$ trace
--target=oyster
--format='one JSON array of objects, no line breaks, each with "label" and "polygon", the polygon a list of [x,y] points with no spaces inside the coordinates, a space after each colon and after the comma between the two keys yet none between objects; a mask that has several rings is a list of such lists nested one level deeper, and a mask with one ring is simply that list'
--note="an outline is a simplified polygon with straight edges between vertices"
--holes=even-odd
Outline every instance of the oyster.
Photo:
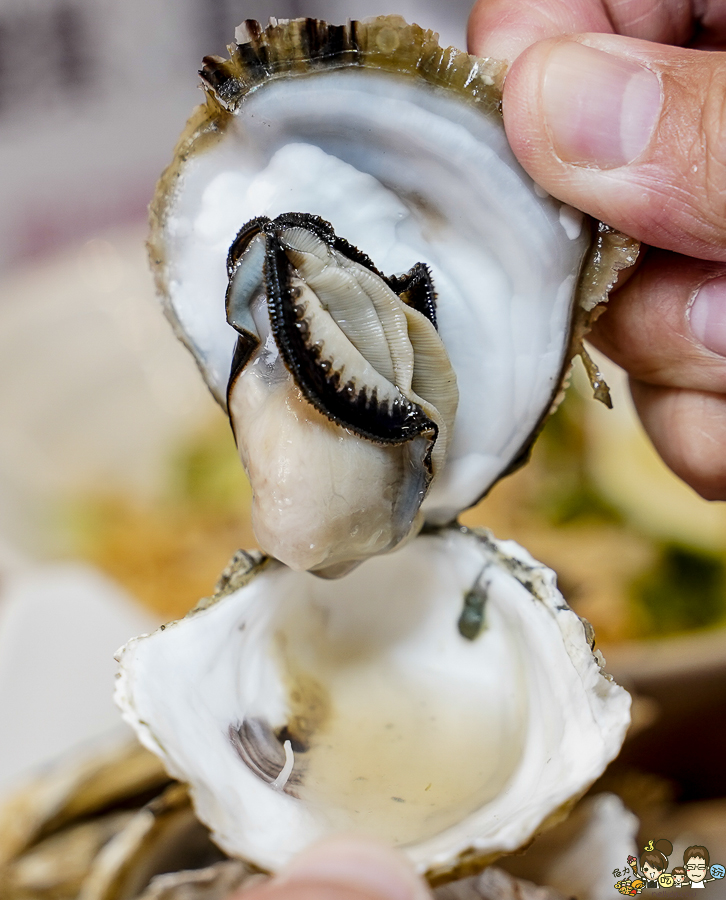
[{"label": "oyster", "polygon": [[194,356],[213,394],[227,410],[255,492],[257,536],[278,559],[240,552],[214,595],[184,619],[130,642],[121,652],[116,701],[144,744],[160,756],[171,774],[188,782],[197,812],[223,850],[273,872],[306,844],[341,829],[374,833],[401,847],[433,883],[459,877],[520,846],[568,809],[617,753],[629,721],[629,696],[602,672],[590,631],[557,593],[554,576],[519,547],[461,529],[450,522],[525,457],[534,435],[555,404],[593,309],[637,251],[636,242],[589,221],[536,189],[507,146],[498,108],[503,64],[439,48],[433,35],[394,16],[338,27],[308,19],[260,26],[247,22],[229,61],[208,57],[203,73],[208,99],[191,120],[152,205],[151,254],[167,313]]},{"label": "oyster", "polygon": [[[556,590],[554,573],[538,565],[522,548],[456,527],[420,536],[395,553],[375,558],[339,580],[322,580],[257,555],[240,554],[217,595],[180,621],[131,642],[121,651],[116,701],[144,744],[162,757],[171,775],[189,782],[197,812],[223,850],[273,872],[310,842],[339,830],[372,833],[404,849],[419,870],[434,882],[459,877],[526,843],[546,820],[562,815],[618,752],[628,723],[629,696],[602,672],[585,627]],[[458,620],[473,604],[480,607],[478,635],[464,636]]]},{"label": "oyster", "polygon": [[[255,493],[255,528],[261,547],[295,568],[336,573],[413,535],[424,522],[441,526],[478,500],[497,479],[523,459],[535,434],[555,401],[594,304],[604,298],[618,268],[633,262],[635,243],[603,228],[594,242],[588,219],[537,190],[508,147],[499,110],[503,64],[440,48],[434,35],[393,16],[339,27],[308,19],[272,24],[265,30],[249,21],[229,60],[206,58],[202,75],[207,91],[206,102],[191,119],[152,204],[151,258],[167,313],[195,357],[214,396],[227,408]],[[401,441],[398,426],[370,429],[372,405],[363,401],[339,414],[331,391],[311,391],[299,378],[285,394],[268,390],[269,413],[242,400],[236,324],[228,321],[223,298],[236,296],[238,280],[249,275],[275,307],[275,285],[253,276],[235,255],[226,266],[230,246],[247,223],[288,214],[319,217],[331,225],[339,243],[369,274],[426,271],[431,314],[456,379],[459,402],[445,438],[440,427],[428,462],[426,427],[410,429],[411,448]],[[386,336],[367,337],[352,395],[369,399],[386,374]],[[307,440],[284,464],[260,431],[262,419],[283,430],[302,417]],[[259,352],[247,365],[274,368],[278,352],[293,375],[309,368],[294,348],[267,347],[261,336],[271,328],[258,313]],[[251,271],[265,265],[260,236],[247,248]],[[319,336],[323,361],[328,362],[330,344],[349,337],[352,330]],[[331,482],[326,464],[335,445],[334,471],[347,473]],[[231,369],[239,387],[227,405]],[[443,388],[454,380],[444,373],[431,381]],[[343,440],[350,430],[361,440]],[[291,289],[286,277],[278,289]]]}]

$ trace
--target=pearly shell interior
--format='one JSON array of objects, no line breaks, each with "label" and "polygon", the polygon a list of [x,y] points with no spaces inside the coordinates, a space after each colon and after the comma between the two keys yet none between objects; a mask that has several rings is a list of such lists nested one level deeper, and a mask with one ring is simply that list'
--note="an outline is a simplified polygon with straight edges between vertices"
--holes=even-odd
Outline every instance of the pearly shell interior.
[{"label": "pearly shell interior", "polygon": [[[556,589],[554,575],[518,547],[456,528],[417,538],[396,553],[377,557],[335,582],[292,571],[273,561],[240,560],[238,589],[229,588],[183,620],[130,643],[122,650],[116,700],[146,746],[163,757],[170,773],[190,783],[197,811],[224,850],[273,871],[314,840],[342,830],[372,834],[405,849],[421,873],[443,878],[465,857],[486,861],[525,844],[547,818],[562,810],[593,781],[618,751],[628,723],[629,695],[605,676],[590,648],[588,633]],[[474,639],[464,637],[458,623],[472,589],[483,597],[483,627]]]},{"label": "pearly shell interior", "polygon": [[591,241],[590,225],[582,215],[537,191],[510,151],[498,113],[486,114],[454,92],[389,72],[350,66],[268,81],[247,93],[233,114],[219,114],[213,141],[204,131],[206,144],[180,167],[163,211],[164,283],[172,313],[215,395],[223,404],[236,336],[225,320],[226,254],[241,224],[258,215],[273,217],[292,210],[322,216],[343,237],[371,257],[380,270],[400,274],[421,260],[430,267],[437,295],[437,324],[458,379],[460,399],[446,464],[423,504],[424,515],[432,523],[445,523],[477,500],[526,448],[557,393],[569,355],[578,276]]}]

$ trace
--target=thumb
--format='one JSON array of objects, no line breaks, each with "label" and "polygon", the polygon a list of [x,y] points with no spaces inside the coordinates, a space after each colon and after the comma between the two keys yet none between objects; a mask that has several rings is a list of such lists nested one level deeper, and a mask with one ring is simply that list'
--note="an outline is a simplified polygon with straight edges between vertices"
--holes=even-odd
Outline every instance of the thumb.
[{"label": "thumb", "polygon": [[726,260],[726,53],[685,50],[619,36],[595,33],[554,38],[531,46],[514,63],[504,86],[504,121],[513,150],[534,180],[554,195],[650,245],[705,259]]},{"label": "thumb", "polygon": [[284,870],[274,878],[235,895],[229,900],[433,900],[432,895],[422,880],[417,877],[408,861],[402,854],[368,838],[342,836],[328,839],[305,850]]}]

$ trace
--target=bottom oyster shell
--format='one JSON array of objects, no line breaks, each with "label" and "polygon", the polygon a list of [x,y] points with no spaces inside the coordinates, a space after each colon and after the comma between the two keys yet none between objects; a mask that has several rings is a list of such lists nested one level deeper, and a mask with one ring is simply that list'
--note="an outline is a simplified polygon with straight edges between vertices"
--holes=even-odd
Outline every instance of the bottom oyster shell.
[{"label": "bottom oyster shell", "polygon": [[601,671],[583,624],[556,589],[555,576],[512,542],[499,543],[485,535],[454,528],[421,536],[396,553],[376,559],[334,583],[291,571],[273,560],[245,555],[227,575],[221,591],[183,620],[130,642],[120,653],[117,701],[144,744],[162,757],[171,775],[189,782],[198,815],[224,850],[273,872],[309,843],[339,830],[373,833],[404,849],[418,870],[434,882],[460,876],[520,847],[587,788],[619,750],[629,721],[629,695]]}]

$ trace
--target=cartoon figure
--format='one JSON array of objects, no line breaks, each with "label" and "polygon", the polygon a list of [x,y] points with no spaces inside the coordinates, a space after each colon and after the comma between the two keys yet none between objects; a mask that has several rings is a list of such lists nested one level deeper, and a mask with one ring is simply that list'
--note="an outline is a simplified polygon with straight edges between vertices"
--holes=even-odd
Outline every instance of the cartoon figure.
[{"label": "cartoon figure", "polygon": [[659,877],[666,872],[668,861],[668,856],[672,853],[673,847],[672,843],[666,839],[660,839],[654,843],[650,841],[640,857],[640,867],[645,883],[645,887],[651,889],[659,887]]},{"label": "cartoon figure", "polygon": [[678,866],[673,868],[671,873],[673,878],[674,886],[678,888],[682,887],[686,877],[686,869],[682,866]]},{"label": "cartoon figure", "polygon": [[712,878],[706,878],[710,861],[709,851],[703,846],[694,845],[689,847],[684,851],[683,860],[688,880],[689,879],[691,889],[704,889],[706,881],[715,880]]},{"label": "cartoon figure", "polygon": [[633,874],[633,878],[629,878],[627,867],[624,867],[622,871],[618,868],[614,869],[612,873],[614,877],[619,879],[614,886],[617,891],[623,895],[628,896],[635,896],[642,892],[644,883],[637,871],[637,859],[633,856],[628,856],[627,862]]},{"label": "cartoon figure", "polygon": [[664,888],[669,888],[673,886],[674,882],[673,877],[671,873],[664,872],[658,877],[658,881],[659,887]]}]

